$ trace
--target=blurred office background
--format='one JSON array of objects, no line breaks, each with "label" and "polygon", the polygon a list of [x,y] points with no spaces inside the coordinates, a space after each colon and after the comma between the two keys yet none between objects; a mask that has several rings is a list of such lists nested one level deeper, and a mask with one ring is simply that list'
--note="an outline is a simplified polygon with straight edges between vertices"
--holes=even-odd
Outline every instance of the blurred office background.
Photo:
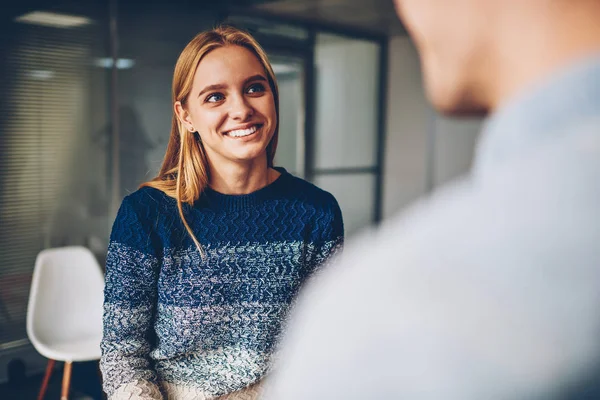
[{"label": "blurred office background", "polygon": [[[46,362],[28,342],[25,323],[29,290],[36,255],[44,248],[79,244],[91,249],[103,265],[111,225],[122,198],[157,173],[167,144],[171,118],[170,84],[174,65],[180,51],[195,34],[225,21],[251,31],[268,52],[279,81],[281,100],[281,122],[277,164],[333,193],[342,206],[348,238],[365,227],[379,222],[434,188],[464,173],[470,166],[481,120],[451,120],[438,115],[426,104],[416,51],[394,11],[392,0],[239,0],[217,1],[153,0],[142,2],[123,0],[57,1],[22,0],[3,7],[0,23],[0,303],[0,399],[11,399],[19,383],[28,382],[35,394]],[[75,368],[74,395],[99,399],[93,379],[78,386]]]}]

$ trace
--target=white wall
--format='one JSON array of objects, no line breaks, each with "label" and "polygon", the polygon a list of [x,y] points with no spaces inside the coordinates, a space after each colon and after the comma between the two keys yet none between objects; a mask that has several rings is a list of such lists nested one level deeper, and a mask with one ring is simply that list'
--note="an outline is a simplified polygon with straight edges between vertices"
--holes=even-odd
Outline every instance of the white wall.
[{"label": "white wall", "polygon": [[411,40],[406,35],[390,38],[389,49],[387,109],[383,198],[383,216],[388,217],[427,193],[429,189],[445,183],[467,172],[470,167],[481,124],[481,119],[459,120],[443,117],[435,112],[426,100],[421,76],[419,58]]},{"label": "white wall", "polygon": [[370,172],[348,172],[341,174],[331,174],[321,172],[328,169],[371,168],[376,166],[378,77],[380,47],[375,42],[350,38],[327,34],[319,34],[316,41],[315,54],[316,79],[315,94],[315,184],[332,193],[340,204],[344,220],[345,233],[349,237],[364,227],[372,224],[374,216],[376,175]]},{"label": "white wall", "polygon": [[315,52],[316,79],[315,150],[315,168],[373,167],[376,163],[377,102],[378,96],[379,46],[374,42],[343,37],[327,34],[319,34],[316,41]]}]

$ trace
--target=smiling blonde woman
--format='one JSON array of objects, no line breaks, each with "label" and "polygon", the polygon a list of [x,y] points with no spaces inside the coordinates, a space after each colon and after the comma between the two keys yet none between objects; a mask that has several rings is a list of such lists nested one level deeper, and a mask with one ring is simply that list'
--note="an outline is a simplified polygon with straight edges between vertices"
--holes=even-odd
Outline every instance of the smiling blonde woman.
[{"label": "smiling blonde woman", "polygon": [[198,35],[185,47],[176,64],[172,91],[174,112],[170,138],[163,164],[158,176],[124,199],[114,223],[107,257],[104,326],[101,366],[105,390],[110,399],[254,399],[261,393],[261,382],[268,373],[285,318],[298,291],[309,276],[333,256],[343,243],[343,225],[340,207],[331,194],[273,165],[278,135],[278,94],[275,76],[264,51],[249,34],[231,27],[221,27]]}]

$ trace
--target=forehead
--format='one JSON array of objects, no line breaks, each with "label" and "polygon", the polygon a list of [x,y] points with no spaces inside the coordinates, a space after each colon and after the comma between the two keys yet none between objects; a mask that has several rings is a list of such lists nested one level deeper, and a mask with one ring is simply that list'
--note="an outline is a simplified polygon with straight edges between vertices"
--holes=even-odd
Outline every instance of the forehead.
[{"label": "forehead", "polygon": [[233,85],[240,82],[249,77],[258,74],[265,75],[264,68],[256,56],[249,50],[240,46],[229,45],[215,49],[207,54],[200,62],[196,71],[194,79],[194,84],[198,89],[202,86],[217,84],[222,84]]}]

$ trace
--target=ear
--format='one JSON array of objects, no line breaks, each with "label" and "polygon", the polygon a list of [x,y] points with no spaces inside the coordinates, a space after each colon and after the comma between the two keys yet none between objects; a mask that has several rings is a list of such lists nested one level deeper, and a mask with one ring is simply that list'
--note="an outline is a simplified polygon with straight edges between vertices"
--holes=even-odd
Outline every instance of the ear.
[{"label": "ear", "polygon": [[177,116],[179,120],[184,126],[185,128],[191,132],[195,132],[194,126],[191,117],[190,113],[184,108],[180,101],[178,101],[174,103],[174,111]]}]

